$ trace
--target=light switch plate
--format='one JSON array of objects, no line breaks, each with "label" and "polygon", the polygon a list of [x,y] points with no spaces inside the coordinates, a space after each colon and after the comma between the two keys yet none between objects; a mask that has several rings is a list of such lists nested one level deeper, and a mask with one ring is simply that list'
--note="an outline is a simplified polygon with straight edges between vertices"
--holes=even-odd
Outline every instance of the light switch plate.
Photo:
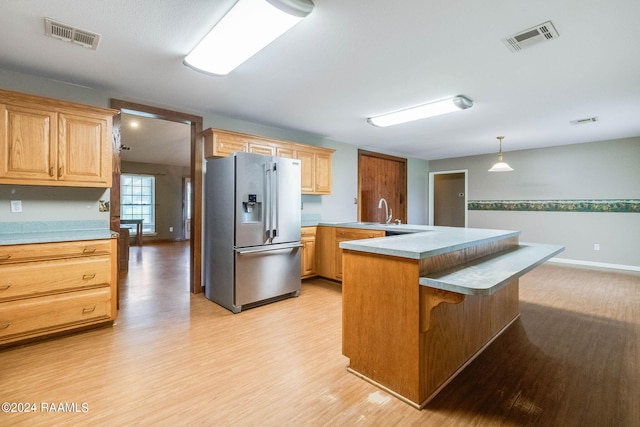
[{"label": "light switch plate", "polygon": [[13,200],[10,202],[11,206],[11,212],[14,213],[18,213],[22,212],[22,204],[21,200]]}]

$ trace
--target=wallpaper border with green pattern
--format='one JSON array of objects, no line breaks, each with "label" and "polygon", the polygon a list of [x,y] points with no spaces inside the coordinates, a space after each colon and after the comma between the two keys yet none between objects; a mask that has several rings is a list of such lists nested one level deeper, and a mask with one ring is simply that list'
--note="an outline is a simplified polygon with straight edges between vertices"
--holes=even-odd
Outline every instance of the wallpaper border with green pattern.
[{"label": "wallpaper border with green pattern", "polygon": [[475,210],[508,211],[543,211],[566,212],[603,212],[626,213],[640,213],[640,199],[611,199],[601,200],[586,199],[582,200],[481,200],[468,202],[468,210]]}]

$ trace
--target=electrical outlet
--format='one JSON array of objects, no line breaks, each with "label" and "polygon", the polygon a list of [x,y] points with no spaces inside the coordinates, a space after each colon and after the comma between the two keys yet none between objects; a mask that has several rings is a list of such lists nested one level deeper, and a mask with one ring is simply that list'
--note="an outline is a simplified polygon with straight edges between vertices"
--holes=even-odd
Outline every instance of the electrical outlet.
[{"label": "electrical outlet", "polygon": [[593,249],[595,250],[593,251],[599,251],[600,249],[600,244],[598,243],[594,243]]},{"label": "electrical outlet", "polygon": [[173,227],[169,227],[169,232],[173,232],[174,228]]},{"label": "electrical outlet", "polygon": [[13,200],[10,202],[11,208],[11,212],[14,213],[18,213],[22,212],[22,204],[21,200]]},{"label": "electrical outlet", "polygon": [[99,200],[99,212],[108,212],[110,208],[110,202],[108,201],[103,200]]}]

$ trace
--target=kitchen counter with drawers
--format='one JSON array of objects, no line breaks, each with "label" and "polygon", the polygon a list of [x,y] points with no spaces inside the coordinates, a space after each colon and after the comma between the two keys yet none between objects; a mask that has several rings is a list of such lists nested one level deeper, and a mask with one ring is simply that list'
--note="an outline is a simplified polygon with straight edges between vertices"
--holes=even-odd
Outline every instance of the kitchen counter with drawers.
[{"label": "kitchen counter with drawers", "polygon": [[[108,229],[90,227],[78,230],[78,223],[61,222],[59,228],[53,228],[50,223],[1,223],[0,228],[0,346],[17,343],[54,334],[90,327],[113,324],[116,317],[117,289],[117,240]],[[85,225],[96,226],[97,222]]]}]

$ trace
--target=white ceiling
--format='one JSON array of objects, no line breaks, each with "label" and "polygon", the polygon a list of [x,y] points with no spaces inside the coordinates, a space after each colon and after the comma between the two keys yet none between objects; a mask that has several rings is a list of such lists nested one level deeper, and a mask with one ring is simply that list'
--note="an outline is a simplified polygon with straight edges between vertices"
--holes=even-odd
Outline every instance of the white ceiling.
[{"label": "white ceiling", "polygon": [[121,160],[129,162],[134,162],[181,166],[188,167],[191,162],[190,125],[126,113],[121,114],[121,145],[128,148],[121,150]]},{"label": "white ceiling", "polygon": [[[236,0],[142,1],[120,0],[49,0],[3,1],[0,16],[0,67],[103,90],[180,111],[222,115],[291,130],[306,132],[370,149],[388,151],[426,160],[497,152],[497,135],[505,135],[504,151],[640,136],[640,0],[539,0],[535,1],[417,0],[314,0],[316,10],[298,25],[224,78],[206,75],[182,65],[183,58]],[[367,117],[454,95],[464,95],[475,102],[472,108],[461,112],[387,128],[376,128],[365,122]],[[102,35],[97,52],[43,36],[45,16]],[[512,54],[502,42],[502,38],[549,20],[555,25],[560,38]],[[597,116],[598,122],[572,127],[568,121]]]}]

